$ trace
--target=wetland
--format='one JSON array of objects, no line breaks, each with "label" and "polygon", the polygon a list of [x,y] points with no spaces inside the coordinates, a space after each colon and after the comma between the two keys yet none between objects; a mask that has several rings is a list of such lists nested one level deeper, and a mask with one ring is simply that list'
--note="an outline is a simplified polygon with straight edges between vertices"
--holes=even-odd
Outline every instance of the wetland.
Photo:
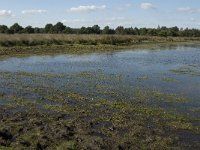
[{"label": "wetland", "polygon": [[93,53],[77,54],[67,54],[57,53],[53,55],[43,55],[41,54],[24,56],[15,56],[1,57],[0,62],[0,149],[56,149],[60,150],[69,149],[163,149],[199,149],[200,147],[200,82],[200,46],[197,44],[174,44],[170,46],[166,45],[161,47],[125,49],[121,50],[104,52],[94,51]]}]

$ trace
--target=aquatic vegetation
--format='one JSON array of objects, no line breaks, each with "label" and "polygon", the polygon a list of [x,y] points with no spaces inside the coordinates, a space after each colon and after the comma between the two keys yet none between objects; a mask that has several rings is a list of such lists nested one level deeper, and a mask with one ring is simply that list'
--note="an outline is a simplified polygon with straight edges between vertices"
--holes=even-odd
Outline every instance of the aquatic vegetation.
[{"label": "aquatic vegetation", "polygon": [[81,101],[85,100],[88,100],[88,98],[82,96],[78,93],[74,93],[70,92],[72,93],[67,93],[67,95],[68,97],[73,99],[76,100],[83,100]]},{"label": "aquatic vegetation", "polygon": [[30,76],[30,77],[34,76],[34,74],[29,72],[18,72],[15,74],[23,76]]},{"label": "aquatic vegetation", "polygon": [[141,81],[148,80],[150,78],[147,76],[140,76],[142,77],[138,77],[137,80]]},{"label": "aquatic vegetation", "polygon": [[[6,147],[11,147],[16,146],[24,148],[48,147],[49,148],[54,146],[58,149],[61,149],[66,146],[73,149],[79,149],[89,145],[94,146],[93,140],[98,141],[100,145],[95,145],[98,147],[102,144],[109,147],[114,142],[116,146],[130,146],[149,147],[146,142],[151,140],[151,147],[163,147],[170,148],[174,143],[177,140],[168,136],[164,128],[169,128],[168,132],[172,132],[184,129],[195,133],[198,131],[187,118],[178,114],[166,112],[166,111],[160,108],[152,108],[149,106],[130,102],[120,101],[112,101],[104,99],[96,100],[92,100],[90,99],[86,101],[82,97],[80,93],[66,94],[75,101],[82,104],[81,105],[70,106],[67,102],[60,105],[39,103],[45,110],[39,108],[35,109],[30,112],[23,112],[10,115],[7,118],[6,115],[1,123],[0,133],[7,129],[11,135],[16,137],[15,140],[8,140]],[[16,103],[28,108],[31,106],[16,98]],[[129,141],[131,145],[123,145]],[[183,146],[176,143],[175,145],[179,147]],[[160,139],[165,139],[165,140],[160,143]],[[70,127],[72,125],[75,127]],[[135,146],[137,140],[138,142]],[[82,103],[83,99],[84,103]]]},{"label": "aquatic vegetation", "polygon": [[198,66],[194,66],[190,65],[191,66],[184,66],[177,69],[170,70],[170,71],[178,74],[182,74],[196,76],[200,76],[200,69],[199,71],[200,68]]},{"label": "aquatic vegetation", "polygon": [[77,142],[73,140],[65,142],[64,142],[60,144],[60,145],[55,148],[58,150],[64,150],[65,149],[74,150],[78,149],[76,142],[77,144]]},{"label": "aquatic vegetation", "polygon": [[177,79],[166,77],[164,77],[160,80],[170,83],[176,83],[180,81],[175,80]]},{"label": "aquatic vegetation", "polygon": [[191,111],[199,113],[200,111],[200,107],[195,108],[191,109]]},{"label": "aquatic vegetation", "polygon": [[66,105],[67,104],[63,105],[51,105],[47,104],[43,106],[45,107],[44,108],[47,110],[52,110],[58,112],[71,113],[77,110],[76,109],[76,108],[71,107]]},{"label": "aquatic vegetation", "polygon": [[184,97],[176,95],[177,94],[164,93],[157,90],[143,90],[139,89],[135,91],[134,92],[134,96],[136,101],[147,102],[151,102],[155,101],[153,102],[159,101],[171,103],[178,103],[176,102],[183,103],[188,102],[188,99]]},{"label": "aquatic vegetation", "polygon": [[[188,147],[192,149],[200,149],[199,140],[200,136],[199,119],[193,115],[199,113],[198,106],[190,107],[191,102],[190,98],[185,97],[171,88],[167,93],[165,89],[162,90],[151,84],[151,82],[157,83],[156,80],[163,85],[169,85],[163,82],[173,82],[173,86],[177,84],[181,86],[181,79],[178,83],[173,76],[168,76],[168,72],[159,77],[150,74],[142,73],[145,76],[136,75],[131,73],[127,75],[123,72],[113,73],[109,73],[99,67],[95,70],[85,69],[86,71],[58,73],[46,73],[46,71],[39,73],[35,72],[0,72],[0,149],[12,149],[16,148],[23,149],[115,149],[187,149]],[[198,64],[190,67],[198,69]],[[148,84],[152,86],[143,86]]]}]

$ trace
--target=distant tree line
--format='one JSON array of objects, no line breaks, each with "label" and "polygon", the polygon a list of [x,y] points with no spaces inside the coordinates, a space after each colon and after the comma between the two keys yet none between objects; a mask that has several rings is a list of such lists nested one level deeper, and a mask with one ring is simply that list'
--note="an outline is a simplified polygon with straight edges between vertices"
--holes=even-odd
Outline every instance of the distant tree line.
[{"label": "distant tree line", "polygon": [[176,37],[180,36],[185,37],[200,37],[200,30],[198,29],[194,29],[184,28],[186,29],[175,27],[177,26],[168,28],[164,26],[162,27],[158,26],[157,28],[139,28],[135,27],[125,28],[123,26],[119,26],[115,29],[113,29],[108,26],[107,26],[102,29],[97,25],[90,27],[72,28],[65,26],[63,23],[59,22],[54,25],[52,24],[48,24],[43,28],[28,26],[24,28],[17,23],[13,24],[12,26],[8,27],[5,25],[0,25],[0,33],[11,34],[19,33],[18,34],[26,33],[30,34],[35,33],[42,33],[57,34],[61,33],[66,34],[108,34],[135,35],[139,35],[158,36],[166,37],[169,36]]}]

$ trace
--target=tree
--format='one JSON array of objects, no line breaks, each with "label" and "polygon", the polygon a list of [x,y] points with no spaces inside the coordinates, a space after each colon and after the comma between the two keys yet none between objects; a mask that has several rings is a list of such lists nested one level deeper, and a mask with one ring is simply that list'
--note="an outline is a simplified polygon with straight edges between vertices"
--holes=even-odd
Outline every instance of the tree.
[{"label": "tree", "polygon": [[40,28],[36,27],[34,29],[34,33],[41,33],[41,32]]},{"label": "tree", "polygon": [[148,30],[147,34],[151,36],[157,36],[158,34],[156,29],[148,29]]},{"label": "tree", "polygon": [[118,26],[115,30],[116,34],[124,34],[124,27],[122,26]]},{"label": "tree", "polygon": [[63,33],[63,31],[64,31],[66,27],[63,23],[59,22],[53,26],[52,31],[54,33]]},{"label": "tree", "polygon": [[63,32],[67,34],[73,34],[73,29],[69,27],[66,27],[64,31]]},{"label": "tree", "polygon": [[26,26],[28,27],[24,28],[22,32],[25,33],[30,33],[28,34],[33,33],[34,33],[34,28],[31,27],[33,26]]},{"label": "tree", "polygon": [[14,31],[8,28],[6,31],[6,34],[14,34]]},{"label": "tree", "polygon": [[87,27],[86,29],[86,33],[89,34],[93,34],[94,32],[93,33],[93,28],[91,27]]},{"label": "tree", "polygon": [[136,27],[135,26],[134,31],[136,35],[140,35],[139,29]]},{"label": "tree", "polygon": [[139,32],[140,32],[140,35],[147,35],[148,31],[148,29],[146,28],[141,28]]},{"label": "tree", "polygon": [[86,27],[81,27],[78,33],[81,34],[87,34],[87,30]]},{"label": "tree", "polygon": [[0,25],[0,33],[6,33],[8,29],[8,27],[4,25]]},{"label": "tree", "polygon": [[169,34],[168,28],[165,26],[160,27],[158,30],[157,28],[158,32],[158,36],[167,37]]},{"label": "tree", "polygon": [[98,25],[94,25],[92,28],[92,33],[96,34],[100,34],[101,32],[101,30],[99,26]]},{"label": "tree", "polygon": [[176,26],[173,27],[159,26],[156,28],[140,28],[140,29],[136,27],[135,28],[129,27],[131,28],[124,28],[123,26],[119,26],[115,29],[111,29],[109,26],[105,26],[102,31],[99,25],[95,25],[91,27],[86,27],[76,28],[66,27],[63,23],[59,22],[55,25],[51,24],[46,24],[44,28],[40,28],[36,27],[34,28],[30,26],[28,26],[24,28],[17,23],[13,24],[9,29],[6,25],[0,25],[0,33],[10,34],[19,33],[56,33],[75,34],[117,34],[136,35],[142,35],[157,36],[161,36],[165,37],[169,36],[178,37],[200,37],[200,29],[194,29],[184,28],[186,29],[180,28],[180,29]]},{"label": "tree", "polygon": [[174,36],[174,37],[179,35],[179,28],[175,26],[176,27],[169,28],[168,31],[169,29],[168,33],[169,31],[168,35],[170,36]]},{"label": "tree", "polygon": [[135,35],[135,32],[133,28],[132,27],[130,28],[125,28],[124,30],[124,34],[131,35]]},{"label": "tree", "polygon": [[84,27],[81,27],[78,32],[80,34],[93,34],[94,32],[92,27],[86,27],[88,28]]},{"label": "tree", "polygon": [[46,24],[46,25],[44,29],[45,33],[50,33],[53,27],[53,25],[51,24]]},{"label": "tree", "polygon": [[102,31],[103,34],[115,34],[115,32],[112,28],[111,30],[109,26],[105,26],[103,30]]},{"label": "tree", "polygon": [[16,23],[14,24],[10,27],[10,31],[11,30],[15,33],[21,33],[23,29],[24,28],[17,23]]},{"label": "tree", "polygon": [[168,36],[168,34],[167,30],[161,30],[158,34],[159,36],[166,37]]}]

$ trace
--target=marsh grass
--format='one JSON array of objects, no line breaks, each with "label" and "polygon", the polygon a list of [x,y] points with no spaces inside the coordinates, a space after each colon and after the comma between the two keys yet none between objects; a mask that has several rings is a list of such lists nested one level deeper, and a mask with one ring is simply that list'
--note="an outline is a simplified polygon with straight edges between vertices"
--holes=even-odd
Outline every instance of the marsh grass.
[{"label": "marsh grass", "polygon": [[105,44],[114,45],[130,45],[140,43],[162,42],[184,42],[189,40],[192,41],[196,41],[200,39],[200,38],[196,38],[176,37],[164,37],[148,36],[118,35],[83,35],[69,34],[71,35],[63,34],[16,34],[12,35],[0,34],[0,46],[6,47],[19,46],[27,46],[48,45],[57,45],[72,44],[93,45]]},{"label": "marsh grass", "polygon": [[16,34],[12,35],[0,34],[0,57],[13,56],[41,55],[48,55],[61,54],[59,53],[66,54],[77,54],[102,52],[106,52],[115,50],[130,49],[141,49],[145,48],[152,49],[165,49],[170,47],[177,46],[177,44],[184,44],[192,46],[199,43],[200,38],[173,37],[167,37],[145,36],[121,35],[77,35],[73,34],[69,35],[65,34]]}]

